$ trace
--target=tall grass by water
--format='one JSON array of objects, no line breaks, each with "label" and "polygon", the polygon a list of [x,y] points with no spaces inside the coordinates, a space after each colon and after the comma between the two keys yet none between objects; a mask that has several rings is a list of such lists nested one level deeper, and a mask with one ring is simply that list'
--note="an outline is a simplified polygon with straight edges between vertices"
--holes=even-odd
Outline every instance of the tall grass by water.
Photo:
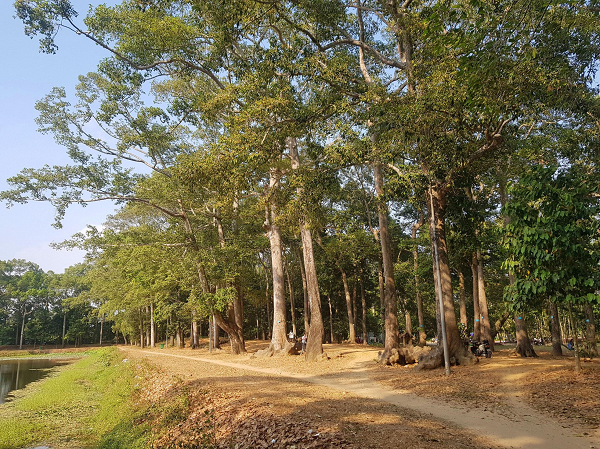
[{"label": "tall grass by water", "polygon": [[31,384],[25,389],[15,393],[14,399],[0,407],[0,449],[11,449],[46,444],[56,447],[83,447],[109,449],[141,448],[146,445],[145,426],[139,422],[134,425],[135,408],[130,399],[134,391],[136,382],[134,368],[123,357],[116,348],[104,348],[87,352],[85,357],[75,363],[59,368],[50,378]]}]

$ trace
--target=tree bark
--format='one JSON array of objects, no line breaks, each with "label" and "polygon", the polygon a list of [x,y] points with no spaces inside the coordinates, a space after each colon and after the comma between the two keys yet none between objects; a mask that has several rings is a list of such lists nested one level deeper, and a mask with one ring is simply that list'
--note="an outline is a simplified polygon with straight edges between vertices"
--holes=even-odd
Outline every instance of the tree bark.
[{"label": "tree bark", "polygon": [[156,340],[155,329],[154,310],[154,306],[152,302],[150,304],[150,347],[154,348]]},{"label": "tree bark", "polygon": [[364,283],[364,270],[361,266],[360,271],[360,284],[361,294],[362,316],[362,342],[364,346],[368,344],[367,338],[368,340],[367,331],[367,312],[365,292]]},{"label": "tree bark", "polygon": [[584,306],[586,317],[586,344],[588,352],[592,355],[597,356],[598,352],[595,331],[595,322],[593,308],[592,303],[586,302]]},{"label": "tree bark", "polygon": [[468,324],[467,320],[466,299],[465,283],[463,271],[461,270],[458,271],[459,277],[459,298],[460,316],[460,320],[463,325],[467,328]]},{"label": "tree bark", "polygon": [[103,328],[104,318],[104,314],[102,314],[100,321],[100,329],[99,342],[99,346],[102,346],[103,336]]},{"label": "tree bark", "polygon": [[289,264],[286,263],[285,267],[286,277],[287,278],[288,290],[290,301],[291,318],[292,324],[292,331],[295,336],[297,336],[296,322],[295,307],[294,295],[294,291],[289,272]]},{"label": "tree bark", "polygon": [[333,316],[332,305],[330,295],[328,295],[328,303],[330,315],[330,342],[333,343],[334,343],[333,323]]},{"label": "tree bark", "polygon": [[65,340],[66,322],[66,318],[67,312],[65,311],[63,315],[63,320],[62,333],[62,337],[61,341],[62,341],[61,347],[64,348],[65,344]]},{"label": "tree bark", "polygon": [[416,298],[419,332],[419,346],[424,347],[426,344],[426,339],[427,335],[424,329],[424,319],[422,297],[420,291],[420,284],[418,270],[419,266],[418,261],[418,248],[416,242],[417,232],[424,223],[424,218],[421,212],[419,221],[412,226],[412,238],[414,247],[413,248],[413,267],[414,271],[415,293]]},{"label": "tree bark", "polygon": [[349,324],[349,342],[354,345],[356,337],[355,331],[353,311],[352,305],[352,301],[348,284],[347,276],[344,270],[338,265],[338,269],[339,268],[342,275],[342,279],[344,288],[345,297],[347,309],[347,313]]},{"label": "tree bark", "polygon": [[383,323],[382,332],[383,339],[385,339],[385,287],[383,271],[383,264],[380,258],[378,262],[378,281],[380,301],[380,310],[381,322]]},{"label": "tree bark", "polygon": [[528,334],[526,322],[524,313],[519,313],[515,315],[515,325],[517,344],[514,352],[522,357],[538,357],[532,345]]},{"label": "tree bark", "polygon": [[473,282],[472,288],[474,317],[473,338],[474,341],[481,341],[481,320],[480,305],[479,296],[478,263],[475,251],[472,255],[471,267]]},{"label": "tree bark", "polygon": [[[476,363],[477,359],[471,352],[466,349],[459,334],[454,307],[453,294],[445,230],[445,213],[447,192],[445,187],[437,183],[431,186],[428,203],[429,213],[434,215],[435,221],[430,220],[430,231],[432,250],[433,255],[434,238],[437,245],[438,265],[440,277],[443,310],[439,311],[445,319],[447,342],[451,364],[467,365]],[[428,369],[440,367],[444,364],[443,346],[439,343],[438,348],[419,358],[418,369]],[[438,285],[437,270],[434,270],[434,282]],[[438,295],[436,303],[440,303]],[[440,293],[436,290],[436,296]],[[440,342],[442,336],[440,333]]]},{"label": "tree bark", "polygon": [[[306,218],[301,218],[299,225],[301,235],[303,256],[301,259],[304,263],[304,275],[306,282],[306,290],[309,304],[310,320],[308,324],[307,343],[305,358],[308,361],[314,361],[321,357],[323,353],[322,342],[323,344],[324,328],[321,310],[321,304],[315,260],[314,259],[314,251],[311,233],[307,226],[307,222]],[[296,138],[288,138],[286,141],[292,165],[292,169],[297,170],[300,168],[300,161],[297,146]],[[298,187],[296,191],[300,198],[303,193],[303,187]],[[305,326],[307,320],[305,308]],[[306,308],[306,296],[305,298],[305,306]]]},{"label": "tree bark", "polygon": [[387,204],[383,199],[384,194],[383,189],[384,185],[382,167],[380,163],[374,163],[374,180],[376,193],[379,200],[378,206],[379,230],[382,256],[384,281],[385,303],[385,337],[384,350],[379,357],[380,362],[387,363],[393,349],[399,348],[399,338],[397,315],[397,301],[391,241],[389,233],[388,210]]},{"label": "tree bark", "polygon": [[563,356],[562,348],[562,344],[561,331],[560,325],[557,305],[553,301],[549,301],[549,308],[551,323],[552,350],[552,355],[557,356]]},{"label": "tree bark", "polygon": [[139,325],[140,335],[140,348],[144,348],[144,336],[143,317],[143,310],[141,307],[139,311],[140,313],[140,321]]},{"label": "tree bark", "polygon": [[309,332],[310,312],[308,289],[306,276],[304,262],[302,255],[299,249],[297,249],[297,256],[300,263],[301,274],[303,289],[304,311],[304,331],[308,337]]},{"label": "tree bark", "polygon": [[479,250],[477,251],[478,273],[479,307],[481,315],[481,322],[480,320],[481,328],[482,340],[488,340],[491,350],[494,351],[494,340],[491,333],[491,326],[489,320],[487,298],[485,288],[485,280],[483,270],[483,259]]},{"label": "tree bark", "polygon": [[[274,198],[269,202],[270,210],[268,216],[267,232],[270,244],[271,252],[272,273],[273,295],[273,321],[271,342],[269,350],[273,352],[279,352],[285,349],[287,341],[286,331],[285,294],[284,274],[282,252],[281,230],[276,222],[278,217],[277,206]],[[272,169],[270,173],[270,191],[273,197],[279,182],[279,175],[275,169]]]},{"label": "tree bark", "polygon": [[574,341],[574,347],[575,369],[576,373],[581,373],[581,364],[580,355],[579,340],[577,331],[577,327],[573,317],[572,308],[570,301],[568,304],[569,320],[571,324],[571,328],[573,329]]}]

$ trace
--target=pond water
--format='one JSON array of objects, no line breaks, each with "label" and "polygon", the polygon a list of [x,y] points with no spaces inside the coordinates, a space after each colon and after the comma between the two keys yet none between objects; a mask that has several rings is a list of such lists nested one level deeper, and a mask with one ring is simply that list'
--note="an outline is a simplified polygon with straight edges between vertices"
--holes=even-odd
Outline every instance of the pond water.
[{"label": "pond water", "polygon": [[0,404],[4,403],[8,395],[11,391],[23,388],[29,383],[42,378],[48,375],[53,367],[70,363],[70,360],[42,359],[24,359],[20,360],[0,360]]}]

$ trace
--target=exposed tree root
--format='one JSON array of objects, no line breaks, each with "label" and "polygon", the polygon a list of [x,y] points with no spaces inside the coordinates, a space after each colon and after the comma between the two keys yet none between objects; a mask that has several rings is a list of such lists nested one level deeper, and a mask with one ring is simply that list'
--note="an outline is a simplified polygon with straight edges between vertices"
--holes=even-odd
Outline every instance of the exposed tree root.
[{"label": "exposed tree root", "polygon": [[413,364],[417,361],[422,354],[426,354],[430,351],[430,347],[424,347],[410,345],[399,348],[393,348],[388,354],[384,353],[379,353],[378,362],[388,365],[398,364],[402,365]]},{"label": "exposed tree root", "polygon": [[[429,352],[429,353],[421,355],[418,360],[418,364],[416,369],[420,370],[429,369],[435,369],[444,366],[444,353],[442,345],[437,347]],[[478,358],[469,351],[463,348],[460,348],[450,356],[450,363],[452,366],[457,365],[462,365],[466,366],[478,363]]]}]

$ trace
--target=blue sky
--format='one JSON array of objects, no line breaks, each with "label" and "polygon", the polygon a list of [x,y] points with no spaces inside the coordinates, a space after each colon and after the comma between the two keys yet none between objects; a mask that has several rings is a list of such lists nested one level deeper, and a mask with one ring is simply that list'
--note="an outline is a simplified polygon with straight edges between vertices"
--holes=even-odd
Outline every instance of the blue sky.
[{"label": "blue sky", "polygon": [[[64,86],[68,93],[73,93],[79,75],[94,70],[97,62],[107,53],[86,39],[62,30],[57,39],[59,47],[57,54],[51,55],[39,53],[37,40],[25,36],[22,23],[14,17],[13,0],[1,0],[0,5],[0,52],[3,56],[4,63],[0,71],[0,190],[8,189],[6,179],[24,168],[39,168],[45,165],[60,165],[68,162],[64,148],[55,144],[52,136],[39,134],[34,120],[37,114],[34,108],[35,102],[43,97],[55,86]],[[59,242],[82,230],[89,224],[98,225],[115,209],[110,203],[95,203],[87,207],[73,206],[68,210],[62,229],[58,230],[51,226],[54,220],[54,209],[47,203],[28,203],[7,209],[5,204],[0,204],[0,260],[19,258],[35,262],[47,271],[61,272],[67,267],[83,260],[83,251],[57,251],[47,246],[52,242]],[[72,0],[73,5],[82,13],[87,12],[90,1]]]}]

